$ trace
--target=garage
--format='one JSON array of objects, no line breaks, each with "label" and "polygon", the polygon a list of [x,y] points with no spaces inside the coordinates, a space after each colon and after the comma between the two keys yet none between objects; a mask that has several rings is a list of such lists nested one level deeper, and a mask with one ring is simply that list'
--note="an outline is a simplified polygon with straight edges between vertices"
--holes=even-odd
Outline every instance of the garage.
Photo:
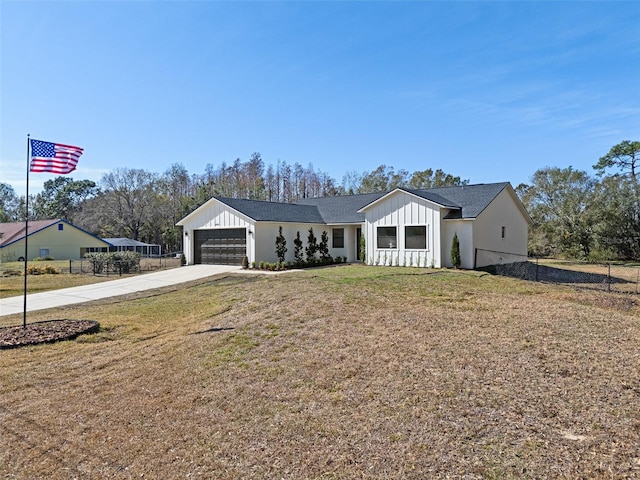
[{"label": "garage", "polygon": [[199,264],[241,265],[243,259],[246,255],[246,228],[234,228],[232,229],[220,229],[198,230],[194,230],[194,263]]}]

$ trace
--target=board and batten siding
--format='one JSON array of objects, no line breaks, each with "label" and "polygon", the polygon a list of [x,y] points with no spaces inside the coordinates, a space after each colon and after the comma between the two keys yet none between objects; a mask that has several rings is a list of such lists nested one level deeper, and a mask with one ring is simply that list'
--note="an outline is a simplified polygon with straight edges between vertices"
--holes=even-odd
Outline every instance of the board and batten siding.
[{"label": "board and batten siding", "polygon": [[[389,265],[431,267],[441,268],[440,247],[440,207],[429,201],[402,191],[396,191],[380,201],[372,205],[365,210],[366,223],[364,232],[366,244],[366,263],[372,265]],[[405,249],[405,226],[426,226],[426,249]],[[397,243],[396,248],[378,248],[376,231],[378,227],[396,227]]]},{"label": "board and batten siding", "polygon": [[232,228],[245,228],[247,232],[247,254],[251,262],[255,248],[255,235],[248,233],[254,230],[254,222],[248,217],[238,212],[216,199],[212,199],[207,203],[194,212],[194,214],[182,222],[183,228],[183,236],[184,254],[188,264],[194,264],[194,230]]}]

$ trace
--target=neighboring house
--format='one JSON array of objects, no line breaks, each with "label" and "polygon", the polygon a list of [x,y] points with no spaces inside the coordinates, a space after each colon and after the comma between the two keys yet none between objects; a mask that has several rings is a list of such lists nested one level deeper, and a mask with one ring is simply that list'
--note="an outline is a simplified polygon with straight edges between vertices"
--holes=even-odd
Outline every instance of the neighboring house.
[{"label": "neighboring house", "polygon": [[110,252],[116,252],[131,251],[140,253],[142,257],[157,257],[161,255],[161,246],[156,244],[150,244],[126,238],[104,238],[104,240],[112,246],[109,249]]},{"label": "neighboring house", "polygon": [[450,253],[454,233],[459,237],[462,268],[471,269],[489,265],[526,260],[528,226],[532,221],[509,182],[416,190],[397,188],[390,192],[306,199],[293,204],[214,197],[176,224],[183,227],[184,253],[188,264],[210,263],[240,265],[245,255],[251,261],[276,262],[275,241],[280,225],[287,243],[286,261],[294,260],[294,240],[298,231],[306,247],[309,228],[313,228],[319,243],[323,230],[328,234],[330,255],[344,257],[349,261],[357,261],[360,255],[360,236],[365,238],[365,262],[369,264],[432,267],[451,267]]},{"label": "neighboring house", "polygon": [[[65,220],[56,219],[52,220],[36,220],[28,222],[27,260],[49,256],[57,260],[68,259],[80,259],[89,251],[109,248],[109,243]],[[17,222],[13,223],[0,223],[0,262],[22,261],[25,257],[25,222]]]}]

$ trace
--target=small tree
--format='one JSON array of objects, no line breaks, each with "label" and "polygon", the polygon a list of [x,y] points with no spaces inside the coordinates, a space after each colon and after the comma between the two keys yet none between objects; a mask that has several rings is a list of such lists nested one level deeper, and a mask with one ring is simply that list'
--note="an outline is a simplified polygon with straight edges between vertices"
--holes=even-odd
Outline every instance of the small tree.
[{"label": "small tree", "polygon": [[276,250],[276,254],[280,263],[285,263],[285,256],[287,251],[286,244],[286,240],[282,232],[283,230],[281,225],[279,228],[279,233],[276,239],[275,244]]},{"label": "small tree", "polygon": [[303,252],[303,243],[300,236],[300,232],[298,230],[296,233],[296,237],[294,240],[294,260],[297,265],[301,265],[304,263]]},{"label": "small tree", "polygon": [[455,268],[459,268],[461,264],[460,249],[459,241],[457,235],[456,231],[453,238],[451,250],[451,262]]},{"label": "small tree", "polygon": [[325,262],[329,261],[330,258],[329,253],[328,241],[329,243],[327,231],[323,231],[321,235],[321,240],[318,246],[318,251],[320,255],[321,260]]},{"label": "small tree", "polygon": [[305,249],[306,258],[308,263],[315,263],[315,254],[318,250],[317,239],[314,234],[312,226],[308,231],[307,246]]},{"label": "small tree", "polygon": [[365,236],[361,234],[360,239],[360,246],[359,259],[363,262],[365,261],[366,257],[366,243]]}]

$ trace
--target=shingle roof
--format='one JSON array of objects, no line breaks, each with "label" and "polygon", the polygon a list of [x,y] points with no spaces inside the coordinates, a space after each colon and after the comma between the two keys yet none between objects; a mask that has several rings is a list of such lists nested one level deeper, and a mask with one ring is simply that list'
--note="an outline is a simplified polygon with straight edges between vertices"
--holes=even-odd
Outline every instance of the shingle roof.
[{"label": "shingle roof", "polygon": [[300,223],[325,223],[317,208],[313,206],[282,203],[221,197],[214,197],[239,212],[244,214],[256,221],[274,221]]},{"label": "shingle roof", "polygon": [[[447,207],[457,206],[461,209],[451,212],[449,216],[444,218],[476,218],[497,196],[501,191],[509,185],[508,181],[503,183],[481,184],[446,187],[435,188],[427,190],[411,190],[410,192],[433,201]],[[449,204],[434,200],[422,194],[425,193],[442,199]]]},{"label": "shingle roof", "polygon": [[[312,198],[303,199],[293,204],[219,197],[215,198],[238,211],[257,221],[266,221],[304,223],[339,224],[344,223],[364,223],[364,213],[358,211],[392,192],[378,192],[365,194],[341,196]],[[469,185],[419,190],[400,188],[404,191],[428,200],[451,210],[446,218],[476,218],[509,183],[500,183]]]},{"label": "shingle roof", "polygon": [[[22,239],[25,237],[25,222],[12,222],[10,223],[0,223],[0,248],[5,247]],[[28,223],[28,235],[30,236],[53,225],[60,223],[66,224],[82,232],[108,244],[108,242],[98,237],[90,232],[63,219],[52,219],[48,220],[30,220]]]},{"label": "shingle roof", "polygon": [[[25,237],[25,222],[12,222],[10,223],[0,223],[0,248],[19,240]],[[36,220],[28,222],[28,231],[30,235],[34,233],[50,226],[60,221],[57,218],[52,220]]]},{"label": "shingle roof", "polygon": [[364,213],[357,213],[360,209],[385,195],[385,193],[373,193],[353,195],[328,197],[300,199],[296,204],[310,205],[315,206],[318,210],[325,223],[329,224],[352,223],[362,223],[365,219]]}]

